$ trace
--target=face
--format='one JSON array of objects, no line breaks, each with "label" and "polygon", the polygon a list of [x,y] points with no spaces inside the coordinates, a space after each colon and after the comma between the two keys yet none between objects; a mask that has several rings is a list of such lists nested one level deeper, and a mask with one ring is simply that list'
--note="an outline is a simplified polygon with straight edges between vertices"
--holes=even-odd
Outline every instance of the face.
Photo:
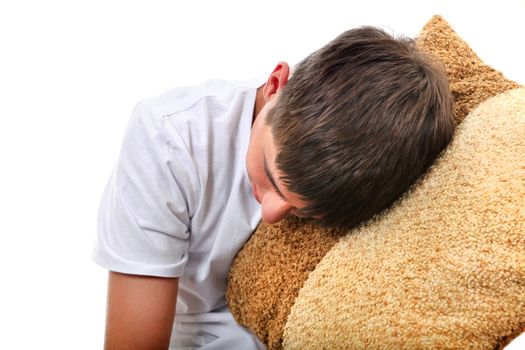
[{"label": "face", "polygon": [[261,213],[263,222],[274,223],[279,221],[288,214],[292,214],[297,216],[301,216],[300,210],[306,206],[297,194],[288,191],[280,179],[282,174],[277,170],[275,160],[277,152],[270,126],[265,124],[266,116],[268,112],[275,104],[278,95],[274,95],[265,105],[257,116],[252,127],[249,146],[247,154],[246,165],[248,174],[252,187],[253,194],[256,199],[261,205]]}]

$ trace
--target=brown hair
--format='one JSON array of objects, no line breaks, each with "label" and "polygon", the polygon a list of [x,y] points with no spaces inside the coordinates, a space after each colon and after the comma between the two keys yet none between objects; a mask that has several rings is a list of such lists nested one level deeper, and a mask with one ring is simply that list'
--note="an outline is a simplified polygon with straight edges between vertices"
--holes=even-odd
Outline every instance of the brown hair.
[{"label": "brown hair", "polygon": [[324,47],[310,55],[297,65],[274,108],[270,111],[267,118],[277,147],[276,165],[283,175],[281,179],[289,191],[298,194],[308,205],[303,211],[306,215],[322,217],[321,225],[351,227],[371,217],[390,205],[429,167],[451,139],[454,131],[452,100],[447,79],[442,66],[416,48],[413,40],[403,37],[395,38],[379,29],[371,27],[362,27],[345,32]]}]

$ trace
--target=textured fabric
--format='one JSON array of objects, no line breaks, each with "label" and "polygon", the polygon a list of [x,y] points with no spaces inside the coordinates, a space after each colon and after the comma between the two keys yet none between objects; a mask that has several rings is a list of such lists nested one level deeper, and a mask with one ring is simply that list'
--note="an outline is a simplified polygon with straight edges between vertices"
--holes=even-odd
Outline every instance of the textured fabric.
[{"label": "textured fabric", "polygon": [[[291,307],[304,281],[320,260],[335,243],[343,231],[338,230],[324,231],[295,217],[290,217],[277,225],[260,224],[259,233],[256,239],[252,239],[239,254],[233,267],[235,273],[230,276],[228,292],[229,306],[233,314],[237,315],[239,323],[252,326],[251,330],[265,343],[271,348],[279,347],[281,343],[283,330]],[[246,285],[246,278],[249,274],[250,283]],[[245,263],[246,259],[250,259],[250,264]],[[275,302],[276,296],[280,302]],[[253,257],[258,260],[252,262]]]},{"label": "textured fabric", "polygon": [[441,16],[434,16],[423,28],[418,37],[417,42],[419,48],[436,56],[443,62],[450,82],[450,86],[455,100],[454,108],[457,123],[459,124],[471,110],[484,100],[499,93],[519,87],[516,83],[507,79],[498,71],[483,62],[468,45],[450,26]]},{"label": "textured fabric", "polygon": [[[430,286],[418,285],[417,281],[427,281],[426,270],[418,269],[396,273],[400,267],[410,268],[412,263],[434,262],[443,254],[450,256],[470,256],[457,267],[472,263],[469,282],[463,291],[469,296],[469,288],[479,286],[484,288],[472,293],[487,293],[486,284],[502,287],[513,285],[506,290],[514,308],[506,308],[497,293],[492,293],[492,302],[501,306],[497,314],[490,314],[498,307],[475,310],[479,319],[465,315],[473,325],[481,325],[482,329],[472,333],[469,341],[476,348],[491,348],[502,345],[524,329],[521,310],[524,294],[518,288],[524,284],[521,267],[510,265],[519,262],[513,254],[524,251],[523,242],[515,239],[523,236],[523,212],[516,209],[515,216],[506,216],[507,223],[492,227],[485,217],[490,213],[497,218],[501,209],[499,204],[485,207],[485,198],[494,190],[500,194],[503,205],[508,201],[525,205],[519,191],[505,191],[507,183],[476,177],[480,194],[468,207],[458,201],[455,206],[454,198],[469,190],[467,179],[475,177],[478,170],[472,160],[464,170],[473,174],[450,174],[464,177],[465,187],[434,187],[437,193],[428,194],[439,199],[442,194],[453,201],[447,205],[450,217],[437,207],[435,212],[402,213],[386,224],[386,213],[379,215],[370,230],[376,232],[373,240],[359,246],[363,252],[357,251],[344,242],[354,236],[359,236],[357,229],[350,231],[340,244],[334,233],[306,224],[299,226],[294,222],[286,221],[273,226],[261,225],[239,253],[230,272],[230,284],[228,288],[228,301],[237,320],[252,330],[272,349],[282,349],[283,333],[286,328],[286,345],[291,348],[308,348],[308,344],[316,344],[318,348],[365,348],[383,343],[402,348],[423,348],[430,343],[436,345],[440,338],[449,341],[466,337],[461,316],[469,310],[458,307],[462,304],[461,294],[455,293],[441,300],[453,313],[452,317],[429,318],[421,328],[433,322],[441,322],[438,329],[450,331],[449,337],[444,339],[440,333],[427,333],[411,343],[406,331],[410,329],[408,325],[400,325],[401,315],[418,314],[424,321],[425,315],[417,311],[432,309],[432,302],[425,294],[434,295],[433,284],[441,293],[448,278],[465,276],[465,270],[452,271],[430,270],[433,274]],[[520,87],[483,62],[440,16],[435,16],[426,25],[417,40],[418,46],[424,51],[435,54],[445,66],[455,99],[456,119],[461,129],[479,127],[474,120],[480,116],[477,112],[469,116],[471,126],[461,126],[461,122],[480,104],[493,96],[495,102],[502,93]],[[420,225],[431,223],[434,217],[445,231],[436,233],[440,238],[449,233],[457,239],[462,237],[461,230],[482,226],[482,231],[472,233],[464,239],[479,240],[474,234],[493,236],[493,230],[509,237],[509,256],[499,249],[502,238],[493,246],[483,239],[469,251],[460,250],[470,242],[456,241],[456,246],[446,254],[435,250],[451,248],[437,245],[430,238],[419,238]],[[469,157],[472,152],[478,152],[480,171],[491,165],[491,157],[505,149],[462,149],[480,141],[474,139],[464,143],[456,151]],[[388,277],[393,285],[402,283],[423,293],[417,304],[408,302],[415,296],[404,298],[402,294],[384,299],[389,293]],[[497,120],[505,119],[506,113],[513,114],[513,120],[519,120],[520,96],[511,94],[514,106],[500,111],[492,107],[485,111],[493,114]],[[359,283],[370,283],[378,288],[362,290],[364,294],[345,295],[346,289],[353,290],[353,273],[360,277]],[[388,237],[402,230],[407,230],[405,237],[382,251],[379,232]],[[511,181],[515,187],[524,186],[525,177],[518,167]],[[448,232],[445,223],[455,217],[469,220],[450,224],[456,232]],[[472,137],[492,138],[494,134],[463,131]],[[340,256],[345,265],[334,275],[329,269],[338,267],[335,256]],[[410,197],[408,193],[403,200],[396,203],[391,210],[399,210]],[[490,122],[490,116],[483,116],[485,126],[497,129],[497,125]],[[324,265],[324,251],[336,263]],[[365,333],[367,339],[346,343],[337,339],[359,339]],[[383,303],[391,309],[381,322]],[[281,243],[291,239],[282,237],[293,237],[293,249]],[[361,323],[357,326],[351,323],[351,317],[360,316]],[[391,327],[374,329],[375,320]],[[414,244],[420,239],[432,244],[427,247]],[[330,321],[324,322],[315,315],[320,311]],[[357,303],[368,308],[348,310]],[[521,151],[517,142],[509,152]],[[413,222],[400,221],[405,213]],[[261,256],[268,262],[279,261],[275,265],[261,262]],[[321,299],[326,295],[331,303],[323,303]],[[473,279],[477,275],[494,280]],[[417,186],[430,186],[424,182],[432,180],[424,180]],[[380,259],[386,268],[378,269]],[[452,342],[450,348],[458,348],[458,343]],[[523,128],[513,136],[525,134]],[[397,337],[398,343],[386,343]],[[364,257],[372,259],[370,267]],[[292,309],[293,316],[283,314]],[[325,266],[321,273],[316,271],[321,266]],[[354,271],[349,266],[364,269]],[[505,102],[494,106],[506,107]],[[448,327],[447,322],[460,328]],[[395,266],[393,271],[388,270],[390,265]],[[397,292],[404,289],[396,285]],[[453,216],[462,212],[465,216]],[[503,229],[508,223],[509,231]],[[336,284],[344,280],[346,284]]]},{"label": "textured fabric", "polygon": [[429,174],[393,208],[379,218],[340,240],[327,254],[309,276],[292,308],[285,327],[284,349],[355,349],[359,348],[374,349],[495,349],[504,339],[525,329],[525,136],[525,89],[518,89],[491,98],[470,113],[459,127],[453,142]]}]

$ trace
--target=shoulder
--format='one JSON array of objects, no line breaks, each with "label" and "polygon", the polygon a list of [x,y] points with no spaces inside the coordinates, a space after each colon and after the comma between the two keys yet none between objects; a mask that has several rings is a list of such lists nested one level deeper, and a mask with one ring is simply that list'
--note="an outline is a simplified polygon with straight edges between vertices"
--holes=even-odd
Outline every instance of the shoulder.
[{"label": "shoulder", "polygon": [[210,80],[198,85],[180,87],[169,90],[159,95],[142,100],[139,104],[139,108],[148,112],[139,113],[142,125],[149,126],[152,131],[161,134],[166,142],[176,144],[185,149],[191,157],[198,157],[209,153],[211,147],[226,149],[235,146],[230,145],[239,141],[237,136],[241,133],[249,135],[250,124],[253,117],[253,112],[257,87],[262,85],[261,79],[241,81]]},{"label": "shoulder", "polygon": [[189,86],[184,86],[171,89],[159,95],[144,99],[140,103],[148,108],[154,116],[165,117],[182,112],[191,113],[194,107],[200,103],[205,102],[210,100],[219,102],[228,103],[232,95],[243,94],[257,88],[260,84],[260,80],[234,81],[229,81],[216,79],[207,81],[197,85]]},{"label": "shoulder", "polygon": [[[256,90],[262,83],[261,78],[243,81],[210,80],[194,86],[184,86],[171,89],[161,94],[141,100],[136,106],[132,123],[141,125],[140,129],[147,130],[156,134],[161,134],[172,141],[176,138],[185,143],[192,139],[200,143],[210,136],[203,131],[207,129],[213,133],[222,132],[222,129],[230,130],[232,125],[237,125],[240,119],[249,109],[252,114]],[[195,137],[202,140],[197,141]]]},{"label": "shoulder", "polygon": [[[217,108],[217,102],[222,105],[233,94],[250,88],[250,82],[243,83],[221,80],[210,80],[198,85],[177,87],[155,96],[143,99],[136,104],[128,125],[127,133],[148,135],[154,138],[162,138],[164,143],[173,138],[178,139],[177,132],[191,129],[199,129],[203,123],[210,123],[210,115],[215,114],[223,108]],[[201,108],[210,104],[214,105],[210,108]]]}]

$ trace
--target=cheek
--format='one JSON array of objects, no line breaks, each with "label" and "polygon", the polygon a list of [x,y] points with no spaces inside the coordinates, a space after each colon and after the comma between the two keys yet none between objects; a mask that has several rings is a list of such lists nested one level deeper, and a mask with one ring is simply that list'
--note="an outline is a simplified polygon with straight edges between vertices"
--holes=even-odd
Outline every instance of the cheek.
[{"label": "cheek", "polygon": [[253,186],[254,184],[255,189],[259,194],[261,197],[266,191],[265,177],[261,176],[261,171],[258,166],[256,162],[250,167],[249,172],[250,177],[252,184]]},{"label": "cheek", "polygon": [[263,196],[263,197],[261,205],[261,213],[262,221],[266,223],[272,224],[278,221],[278,216],[273,207],[271,202],[267,200],[267,196]]},{"label": "cheek", "polygon": [[254,165],[255,165],[254,156],[254,150],[252,145],[250,142],[250,144],[247,151],[246,158],[246,169],[251,181],[253,181]]},{"label": "cheek", "polygon": [[261,186],[260,171],[260,163],[262,162],[260,158],[259,153],[256,147],[252,144],[250,144],[247,152],[246,161],[246,169],[251,182],[255,184],[255,185],[259,187]]}]

